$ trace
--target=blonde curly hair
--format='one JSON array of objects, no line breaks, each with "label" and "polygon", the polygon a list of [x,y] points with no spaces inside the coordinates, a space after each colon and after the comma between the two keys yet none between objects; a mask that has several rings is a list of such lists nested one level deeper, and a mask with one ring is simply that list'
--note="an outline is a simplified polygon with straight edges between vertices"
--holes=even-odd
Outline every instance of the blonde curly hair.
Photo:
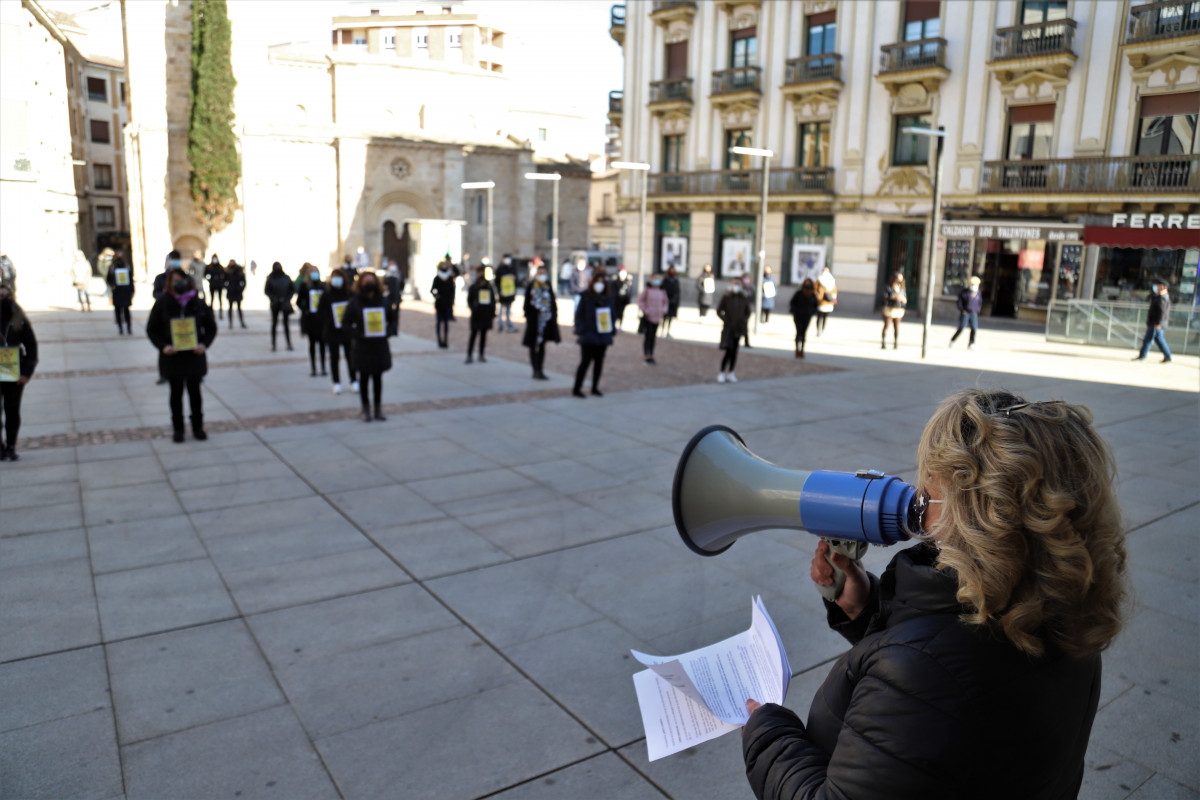
[{"label": "blonde curly hair", "polygon": [[1030,403],[1008,392],[967,389],[945,399],[926,426],[918,450],[919,484],[931,479],[944,499],[941,516],[931,532],[940,550],[938,568],[952,568],[958,576],[958,600],[971,610],[962,617],[967,624],[993,624],[1020,650],[1037,657],[1049,650],[1076,656],[1102,652],[1120,631],[1125,593],[1126,552],[1120,511],[1113,486],[1115,466],[1109,447],[1094,430],[1089,409],[1059,401]]}]

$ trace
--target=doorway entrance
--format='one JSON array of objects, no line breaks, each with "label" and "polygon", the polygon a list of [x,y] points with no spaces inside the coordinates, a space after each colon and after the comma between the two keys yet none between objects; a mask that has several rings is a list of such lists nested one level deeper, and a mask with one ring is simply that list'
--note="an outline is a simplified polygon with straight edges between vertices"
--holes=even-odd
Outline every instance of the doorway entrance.
[{"label": "doorway entrance", "polygon": [[383,257],[396,263],[401,274],[407,282],[409,276],[409,264],[410,242],[408,224],[404,223],[400,236],[397,235],[397,227],[395,223],[389,220],[384,223],[382,235],[383,239],[381,248]]},{"label": "doorway entrance", "polygon": [[920,268],[924,241],[924,224],[889,224],[887,232],[886,258],[880,259],[880,271],[875,302],[875,309],[881,308],[884,291],[891,280],[893,273],[900,272],[904,277],[909,310],[917,308],[919,297]]}]

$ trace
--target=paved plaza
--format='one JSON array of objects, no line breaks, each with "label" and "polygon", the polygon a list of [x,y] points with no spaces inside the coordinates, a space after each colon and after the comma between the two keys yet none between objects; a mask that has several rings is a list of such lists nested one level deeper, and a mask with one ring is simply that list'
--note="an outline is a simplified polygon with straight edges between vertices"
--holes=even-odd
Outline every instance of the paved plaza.
[{"label": "paved plaza", "polygon": [[[144,336],[118,338],[106,309],[87,315],[55,308],[30,312],[43,345],[40,369],[25,396],[20,462],[0,464],[0,796],[7,799],[374,798],[605,798],[748,798],[737,733],[649,764],[631,677],[639,668],[628,650],[676,654],[747,629],[751,597],[760,594],[778,626],[795,674],[786,705],[802,713],[845,642],[826,628],[820,600],[806,574],[816,540],[803,533],[758,533],[711,560],[685,549],[671,523],[670,490],[676,459],[693,432],[710,423],[727,423],[766,459],[797,468],[879,468],[913,481],[917,440],[937,401],[959,386],[1003,386],[1033,399],[1063,399],[1089,405],[1118,459],[1120,498],[1128,521],[1133,595],[1127,628],[1109,652],[1082,797],[1100,800],[1200,799],[1200,716],[1198,359],[1130,364],[1132,352],[1049,343],[1031,329],[984,327],[977,352],[945,348],[951,328],[935,325],[929,359],[919,359],[920,325],[905,323],[900,350],[879,350],[879,321],[835,316],[802,363],[791,357],[791,319],[777,315],[757,337],[738,385],[716,385],[717,328],[688,309],[658,360],[671,380],[641,378],[640,346],[614,352],[604,398],[568,396],[578,349],[568,342],[548,353],[549,382],[532,382],[516,337],[495,336],[488,364],[463,365],[464,321],[449,352],[435,348],[420,304],[406,304],[401,337],[391,340],[397,366],[385,377],[386,422],[362,424],[356,394],[332,395],[328,378],[309,378],[306,348],[269,352],[265,311],[247,310],[248,331],[220,331],[204,385],[209,441],[170,442],[165,386],[155,386],[154,353]],[[878,571],[895,551],[875,548],[867,560]]]}]

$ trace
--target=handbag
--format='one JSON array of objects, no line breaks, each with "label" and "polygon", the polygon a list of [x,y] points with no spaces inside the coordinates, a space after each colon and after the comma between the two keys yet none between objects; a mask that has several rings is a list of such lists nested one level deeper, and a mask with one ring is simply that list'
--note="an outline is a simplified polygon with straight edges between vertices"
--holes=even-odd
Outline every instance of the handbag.
[{"label": "handbag", "polygon": [[639,315],[639,323],[637,331],[639,333],[645,333],[646,329],[646,320],[643,315]]}]

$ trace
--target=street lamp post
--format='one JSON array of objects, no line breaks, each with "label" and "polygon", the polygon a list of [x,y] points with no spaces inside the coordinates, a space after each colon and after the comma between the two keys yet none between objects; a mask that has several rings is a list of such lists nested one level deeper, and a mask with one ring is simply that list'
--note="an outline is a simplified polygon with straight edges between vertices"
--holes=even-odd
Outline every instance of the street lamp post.
[{"label": "street lamp post", "polygon": [[644,248],[646,233],[647,190],[650,164],[643,162],[635,162],[613,161],[611,166],[617,169],[638,171],[642,173],[642,182],[640,200],[638,250],[637,258],[639,282],[638,291],[646,285],[645,271],[644,267],[646,262]]},{"label": "street lamp post", "polygon": [[761,202],[758,226],[758,243],[755,273],[755,286],[754,317],[751,328],[754,333],[758,333],[758,325],[762,310],[762,287],[764,275],[765,249],[765,233],[768,202],[769,174],[769,163],[775,152],[768,149],[739,146],[735,146],[728,149],[733,154],[762,157],[762,173]]},{"label": "street lamp post", "polygon": [[933,185],[934,195],[931,213],[931,228],[929,234],[929,247],[925,280],[925,311],[922,340],[921,357],[926,358],[927,348],[932,319],[935,286],[934,265],[937,239],[941,213],[941,194],[942,162],[945,133],[945,126],[939,126],[937,130],[918,127],[903,127],[902,132],[912,134],[936,138],[936,159]]},{"label": "street lamp post", "polygon": [[540,180],[553,181],[552,219],[551,260],[554,269],[558,270],[559,226],[559,182],[562,176],[558,173],[542,173],[525,173],[524,178],[531,180]]},{"label": "street lamp post", "polygon": [[493,249],[493,190],[496,184],[492,181],[480,181],[476,182],[465,182],[460,185],[463,190],[486,189],[487,205],[487,256],[490,263],[494,264]]}]

